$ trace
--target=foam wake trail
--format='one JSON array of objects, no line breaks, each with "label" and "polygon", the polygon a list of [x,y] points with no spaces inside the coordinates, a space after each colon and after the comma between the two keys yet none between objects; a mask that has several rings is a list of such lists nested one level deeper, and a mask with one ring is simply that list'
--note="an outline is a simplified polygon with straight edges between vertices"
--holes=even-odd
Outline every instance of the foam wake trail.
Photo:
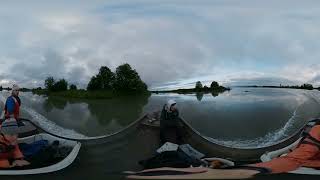
[{"label": "foam wake trail", "polygon": [[[30,108],[21,106],[21,110],[25,112],[31,116],[31,118],[30,120],[38,125],[45,130],[51,133],[61,136],[69,138],[78,139],[91,139],[94,137],[88,137],[73,130],[62,128],[64,127],[59,126],[55,123],[49,120],[45,117],[34,110]],[[6,99],[3,92],[2,94],[1,92],[0,99],[3,103],[4,101],[5,103]],[[7,94],[6,92],[5,96],[9,95],[9,93]]]},{"label": "foam wake trail", "polygon": [[213,142],[219,144],[230,147],[239,148],[244,148],[248,149],[255,148],[259,148],[266,147],[272,145],[276,142],[278,142],[288,136],[287,131],[292,127],[295,122],[295,118],[298,117],[297,112],[300,106],[296,108],[292,116],[285,125],[284,127],[277,130],[269,133],[262,137],[246,140],[239,139],[230,141],[211,138],[209,137],[208,139]]},{"label": "foam wake trail", "polygon": [[27,107],[23,107],[22,110],[26,112],[32,117],[31,120],[36,123],[42,128],[49,132],[60,136],[77,139],[84,139],[88,138],[88,137],[73,130],[62,128],[64,127],[59,126],[53,122],[49,120],[37,112],[32,109]]},{"label": "foam wake trail", "polygon": [[[313,91],[308,91],[304,92],[302,96],[300,95],[299,103],[297,107],[293,113],[291,117],[283,127],[275,131],[269,133],[262,137],[257,138],[249,140],[245,140],[241,139],[229,141],[227,140],[216,139],[212,138],[207,138],[211,141],[225,146],[239,148],[245,148],[249,149],[254,148],[260,148],[269,146],[274,144],[284,139],[290,135],[289,133],[299,120],[300,119],[304,117],[302,114],[305,113],[305,108],[301,107],[305,105],[305,102],[311,99],[315,101],[317,105],[320,105],[320,93],[317,89]],[[317,117],[312,117],[315,118]]]}]

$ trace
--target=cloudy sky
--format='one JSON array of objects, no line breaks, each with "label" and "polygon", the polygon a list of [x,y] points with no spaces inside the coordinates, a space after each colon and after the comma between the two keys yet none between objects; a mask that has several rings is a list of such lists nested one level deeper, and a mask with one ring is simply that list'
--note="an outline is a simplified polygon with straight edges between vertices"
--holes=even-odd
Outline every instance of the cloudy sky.
[{"label": "cloudy sky", "polygon": [[320,1],[271,0],[267,1],[235,0],[182,0],[136,1],[132,0],[86,1],[75,0],[61,1],[15,1],[1,1],[0,10],[0,84],[6,86],[16,83],[26,87],[42,86],[45,78],[50,75],[56,78],[63,78],[84,88],[92,75],[97,73],[99,67],[105,65],[114,70],[119,65],[126,62],[139,72],[142,79],[149,85],[150,89],[156,89],[182,87],[193,85],[195,81],[200,80],[205,83],[215,80],[225,85],[270,85],[311,83],[317,86],[320,84]]}]

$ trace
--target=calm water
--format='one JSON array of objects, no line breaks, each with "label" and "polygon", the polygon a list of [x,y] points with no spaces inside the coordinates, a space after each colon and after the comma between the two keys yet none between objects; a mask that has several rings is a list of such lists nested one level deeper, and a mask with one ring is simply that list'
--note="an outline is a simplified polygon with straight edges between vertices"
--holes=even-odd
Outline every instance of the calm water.
[{"label": "calm water", "polygon": [[[302,126],[305,121],[311,118],[320,116],[319,91],[309,91],[289,89],[241,88],[234,88],[233,90],[223,93],[218,96],[214,96],[210,94],[196,95],[155,95],[149,99],[149,104],[154,104],[168,98],[173,98],[177,100],[182,117],[186,120],[196,129],[205,136],[211,137],[212,140],[221,144],[238,147],[258,147],[270,145],[293,134],[296,130]],[[154,106],[149,109],[154,109]]]},{"label": "calm water", "polygon": [[[235,88],[217,96],[216,94],[190,94],[186,95],[172,94],[154,94],[149,97],[135,97],[112,100],[72,100],[63,98],[38,96],[30,93],[22,93],[21,97],[23,104],[22,112],[24,117],[32,118],[38,121],[45,121],[51,130],[55,130],[58,125],[59,133],[77,137],[86,136],[96,136],[110,134],[120,130],[146,113],[160,110],[165,102],[169,99],[176,99],[181,116],[197,130],[204,135],[212,138],[212,141],[231,146],[244,147],[252,147],[265,146],[276,142],[292,134],[307,120],[311,118],[320,116],[319,109],[320,92],[290,89],[242,88]],[[2,92],[2,99],[8,95],[8,92]]]},{"label": "calm water", "polygon": [[[266,146],[277,142],[293,133],[307,120],[313,117],[319,117],[320,103],[320,91],[311,91],[288,89],[239,88],[234,88],[230,91],[219,95],[205,94],[191,94],[187,95],[169,94],[155,94],[149,97],[137,97],[112,100],[96,100],[78,101],[61,98],[44,97],[22,92],[21,97],[23,103],[22,116],[27,117],[39,122],[41,126],[55,133],[67,136],[82,138],[88,136],[96,136],[110,134],[120,130],[147,112],[160,110],[165,102],[171,98],[177,101],[181,116],[203,135],[210,137],[212,141],[229,146],[248,148]],[[68,179],[73,178],[77,179],[88,178],[98,179],[115,178],[122,178],[121,171],[139,168],[137,162],[145,158],[154,152],[155,142],[148,142],[146,134],[131,134],[120,142],[100,144],[87,147],[83,146],[77,159],[70,167],[56,173],[45,175],[18,177],[21,179]],[[0,97],[2,101],[8,96],[8,92],[3,91]]]}]

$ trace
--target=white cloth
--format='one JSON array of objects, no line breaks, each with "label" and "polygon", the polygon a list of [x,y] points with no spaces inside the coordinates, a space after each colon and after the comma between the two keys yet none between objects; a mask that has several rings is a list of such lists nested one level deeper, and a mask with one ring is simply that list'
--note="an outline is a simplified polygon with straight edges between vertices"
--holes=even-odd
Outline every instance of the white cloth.
[{"label": "white cloth", "polygon": [[12,90],[16,90],[16,91],[20,89],[20,87],[16,84],[15,83],[12,87]]},{"label": "white cloth", "polygon": [[7,119],[2,122],[1,129],[1,133],[5,134],[6,135],[13,135],[18,133],[18,126],[17,122],[15,118],[11,118]]},{"label": "white cloth", "polygon": [[170,108],[172,107],[170,106],[175,106],[176,105],[176,101],[175,101],[171,99],[167,101],[166,106],[166,110],[167,112],[171,112]]},{"label": "white cloth", "polygon": [[177,150],[179,146],[179,145],[169,142],[166,142],[166,143],[162,145],[159,149],[156,150],[156,152],[161,153],[167,151],[177,151]]}]

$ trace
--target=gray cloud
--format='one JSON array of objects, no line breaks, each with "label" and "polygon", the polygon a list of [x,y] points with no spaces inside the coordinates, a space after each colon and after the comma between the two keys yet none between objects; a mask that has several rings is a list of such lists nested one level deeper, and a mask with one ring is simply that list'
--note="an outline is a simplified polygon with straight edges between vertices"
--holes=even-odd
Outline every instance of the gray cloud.
[{"label": "gray cloud", "polygon": [[0,9],[0,27],[0,37],[3,43],[0,44],[0,70],[1,83],[7,85],[17,82],[28,87],[42,85],[45,77],[51,75],[57,78],[65,78],[71,82],[84,87],[92,75],[96,74],[99,67],[103,65],[109,66],[113,71],[120,64],[127,62],[134,67],[151,88],[170,86],[187,86],[198,80],[205,82],[216,80],[228,85],[237,84],[246,85],[255,82],[263,82],[277,85],[281,83],[301,83],[310,82],[320,85],[317,61],[320,57],[318,37],[319,20],[320,14],[318,1],[299,2],[285,1],[270,1],[266,2],[248,1],[181,1],[177,0],[160,2],[140,1],[133,3],[129,1],[110,1],[106,2],[96,1],[58,1],[52,2],[34,1],[22,2],[12,1],[3,3]]},{"label": "gray cloud", "polygon": [[294,81],[282,78],[268,77],[263,77],[259,78],[238,78],[230,79],[230,80],[229,84],[233,86],[240,86],[245,84],[246,85],[255,85],[262,86],[264,85],[269,86],[276,85],[280,85],[280,84],[284,86],[289,85],[296,85],[299,83],[296,81]]},{"label": "gray cloud", "polygon": [[317,75],[317,76],[313,78],[310,82],[313,83],[319,83],[320,81],[320,74]]}]

